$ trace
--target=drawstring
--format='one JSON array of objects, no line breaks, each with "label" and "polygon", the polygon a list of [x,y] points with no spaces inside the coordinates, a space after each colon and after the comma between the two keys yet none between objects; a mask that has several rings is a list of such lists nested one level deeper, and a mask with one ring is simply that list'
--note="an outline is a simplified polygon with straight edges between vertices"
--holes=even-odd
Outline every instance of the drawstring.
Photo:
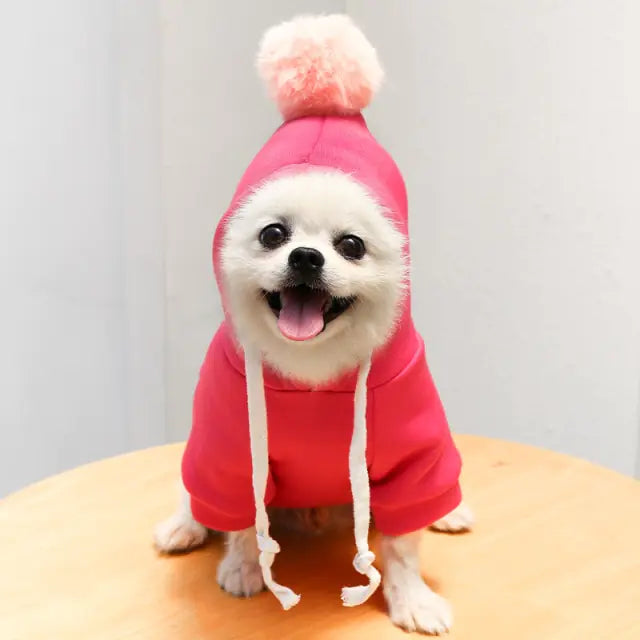
[{"label": "drawstring", "polygon": [[267,418],[261,355],[252,346],[245,349],[245,363],[252,465],[252,479],[256,512],[255,524],[260,566],[265,584],[281,603],[282,607],[287,610],[299,603],[300,596],[287,587],[279,584],[273,580],[271,569],[275,556],[280,550],[278,543],[269,536],[269,521],[265,504],[265,498],[268,470],[268,441]]},{"label": "drawstring", "polygon": [[[287,587],[274,582],[271,570],[276,554],[281,550],[278,544],[269,534],[269,521],[265,504],[268,469],[268,440],[267,417],[261,355],[252,345],[245,347],[245,363],[252,470],[252,480],[256,513],[255,524],[260,566],[265,584],[280,602],[285,611],[299,603],[300,596]],[[368,535],[370,519],[370,490],[366,456],[367,434],[366,415],[367,393],[367,380],[371,365],[371,356],[360,365],[354,397],[354,414],[353,433],[349,453],[349,472],[353,500],[354,530],[357,553],[353,562],[355,569],[369,579],[369,584],[342,588],[342,598],[344,606],[357,606],[366,601],[377,589],[381,580],[380,574],[373,564],[375,557],[368,547]]]},{"label": "drawstring", "polygon": [[373,594],[380,584],[381,578],[379,571],[372,565],[376,557],[368,548],[368,537],[370,518],[370,489],[366,456],[367,434],[366,416],[367,394],[367,380],[371,365],[371,356],[361,364],[358,374],[354,400],[354,416],[353,433],[349,453],[349,472],[353,500],[354,530],[357,553],[353,562],[355,569],[369,579],[369,584],[343,588],[341,597],[344,605],[350,607],[362,604]]}]

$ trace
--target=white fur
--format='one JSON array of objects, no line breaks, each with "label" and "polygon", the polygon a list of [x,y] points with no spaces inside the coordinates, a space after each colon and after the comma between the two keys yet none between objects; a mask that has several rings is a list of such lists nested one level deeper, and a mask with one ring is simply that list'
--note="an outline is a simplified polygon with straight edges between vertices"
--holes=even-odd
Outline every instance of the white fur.
[{"label": "white fur", "polygon": [[244,530],[227,534],[226,541],[226,552],[218,567],[217,574],[217,582],[224,590],[233,595],[241,597],[249,597],[258,593],[264,589],[264,582],[260,565],[258,561],[259,551],[256,542],[256,529],[252,527]]},{"label": "white fur", "polygon": [[451,533],[457,533],[470,530],[474,524],[474,516],[472,510],[463,502],[454,510],[444,517],[438,520],[431,525],[431,529],[442,532]]},{"label": "white fur", "polygon": [[[385,215],[383,209],[364,187],[348,175],[334,170],[317,169],[268,181],[257,189],[243,204],[229,221],[221,256],[224,281],[232,323],[242,342],[251,341],[260,348],[266,361],[286,377],[314,384],[322,383],[355,366],[388,339],[396,321],[406,282],[405,238]],[[320,250],[325,259],[324,273],[331,295],[340,297],[357,296],[357,302],[316,337],[302,342],[291,341],[282,336],[276,324],[276,318],[260,292],[279,290],[286,271],[288,254],[298,245]],[[258,240],[260,230],[266,225],[286,219],[293,230],[290,242],[273,251],[264,251]],[[361,261],[347,261],[333,247],[334,238],[347,233],[358,235],[366,244],[367,252]]]},{"label": "white fur", "polygon": [[383,592],[388,605],[390,618],[395,624],[407,630],[431,634],[439,634],[447,632],[452,624],[451,608],[445,599],[434,593],[425,583],[421,576],[420,568],[419,549],[422,533],[418,531],[404,535],[395,537],[383,536],[381,543],[381,554],[383,566]]},{"label": "white fur", "polygon": [[199,523],[193,518],[190,506],[190,497],[183,485],[180,482],[180,496],[178,508],[169,518],[157,525],[154,531],[154,542],[157,549],[164,553],[183,552],[200,546],[206,541],[209,530]]}]

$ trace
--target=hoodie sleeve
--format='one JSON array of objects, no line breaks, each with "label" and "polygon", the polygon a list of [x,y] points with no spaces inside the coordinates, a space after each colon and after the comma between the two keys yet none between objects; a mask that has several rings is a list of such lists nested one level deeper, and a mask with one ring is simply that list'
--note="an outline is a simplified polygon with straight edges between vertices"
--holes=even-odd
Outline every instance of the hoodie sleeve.
[{"label": "hoodie sleeve", "polygon": [[461,460],[450,433],[444,411],[426,363],[423,343],[413,359],[403,372],[391,381],[371,391],[372,410],[370,415],[375,416],[370,443],[371,450],[370,465],[371,499],[373,515],[377,527],[384,535],[399,535],[427,527],[456,507],[461,501],[459,482]]},{"label": "hoodie sleeve", "polygon": [[[253,526],[255,519],[255,506],[253,494],[245,379],[241,373],[235,370],[226,357],[223,343],[228,337],[226,332],[221,330],[216,334],[202,366],[194,397],[192,427],[182,462],[182,475],[184,484],[191,497],[191,506],[194,518],[206,527],[220,531],[237,531]],[[266,496],[267,503],[272,499],[274,490],[272,477],[269,473]]]}]

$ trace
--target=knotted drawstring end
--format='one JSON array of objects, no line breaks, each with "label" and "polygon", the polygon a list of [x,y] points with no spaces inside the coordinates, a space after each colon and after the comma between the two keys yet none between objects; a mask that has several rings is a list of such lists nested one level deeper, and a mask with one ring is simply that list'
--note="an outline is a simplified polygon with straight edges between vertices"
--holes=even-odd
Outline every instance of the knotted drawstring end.
[{"label": "knotted drawstring end", "polygon": [[279,601],[284,610],[288,610],[299,603],[300,596],[287,587],[280,584],[274,581],[271,570],[276,555],[281,550],[277,542],[267,534],[257,532],[256,536],[258,548],[260,552],[258,560],[262,570],[263,579],[267,587]]},{"label": "knotted drawstring end", "polygon": [[369,580],[369,584],[350,587],[343,587],[341,597],[344,606],[351,607],[360,605],[367,601],[380,585],[381,580],[381,576],[379,572],[373,565],[376,556],[368,549],[364,552],[356,555],[353,563],[356,570],[361,574],[366,576]]}]

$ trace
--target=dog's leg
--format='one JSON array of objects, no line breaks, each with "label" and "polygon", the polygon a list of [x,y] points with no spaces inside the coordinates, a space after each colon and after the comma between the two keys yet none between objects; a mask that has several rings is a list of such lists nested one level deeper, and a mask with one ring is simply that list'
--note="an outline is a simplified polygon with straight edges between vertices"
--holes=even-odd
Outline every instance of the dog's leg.
[{"label": "dog's leg", "polygon": [[189,495],[181,482],[180,487],[180,499],[178,508],[172,516],[157,525],[154,532],[154,540],[156,548],[163,553],[182,552],[196,548],[204,543],[208,535],[208,530],[194,519],[191,511]]},{"label": "dog's leg", "polygon": [[432,634],[444,633],[451,627],[452,621],[451,609],[447,601],[432,591],[425,583],[421,575],[419,559],[419,548],[422,532],[418,531],[400,536],[383,536],[381,542],[381,553],[383,565],[383,589],[392,622],[406,630]]},{"label": "dog's leg", "polygon": [[458,507],[442,518],[433,523],[430,528],[440,532],[457,533],[467,531],[471,529],[474,523],[474,515],[470,508],[463,501]]},{"label": "dog's leg", "polygon": [[228,533],[226,543],[226,552],[218,567],[217,576],[218,583],[224,590],[233,595],[243,597],[249,597],[256,594],[264,589],[264,583],[260,566],[258,562],[259,551],[257,546],[255,528],[252,527],[241,531]]}]

